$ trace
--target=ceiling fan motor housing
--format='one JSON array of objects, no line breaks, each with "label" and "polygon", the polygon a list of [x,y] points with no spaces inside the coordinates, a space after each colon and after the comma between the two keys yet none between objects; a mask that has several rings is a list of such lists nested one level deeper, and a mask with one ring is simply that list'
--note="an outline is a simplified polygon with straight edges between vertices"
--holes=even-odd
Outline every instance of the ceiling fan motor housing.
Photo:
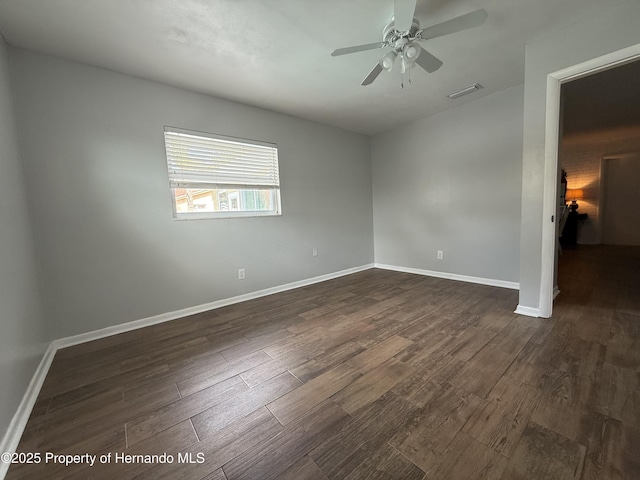
[{"label": "ceiling fan motor housing", "polygon": [[391,22],[383,28],[383,42],[395,49],[401,49],[407,43],[415,39],[417,34],[420,29],[420,23],[417,18],[414,18],[410,29],[406,32],[402,32],[395,29],[395,20],[392,18]]}]

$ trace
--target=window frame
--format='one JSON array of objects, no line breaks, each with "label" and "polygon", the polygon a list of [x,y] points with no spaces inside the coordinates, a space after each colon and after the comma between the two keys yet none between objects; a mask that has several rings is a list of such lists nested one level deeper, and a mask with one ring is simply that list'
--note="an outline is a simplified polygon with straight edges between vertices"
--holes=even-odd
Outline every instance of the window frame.
[{"label": "window frame", "polygon": [[[232,218],[269,217],[282,215],[279,167],[279,150],[277,144],[269,142],[198,131],[164,125],[164,131],[165,159],[167,166],[172,209],[174,220],[186,220]],[[173,178],[169,161],[169,154],[167,148],[167,133],[180,134],[241,144],[249,146],[269,147],[275,150],[275,173],[276,185],[267,186],[248,184],[229,184],[229,189],[237,192],[262,190],[266,190],[270,192],[273,209],[267,210],[231,210],[207,212],[181,212],[177,211],[176,188],[199,189],[219,192],[224,189],[224,182],[220,182],[215,186],[219,187],[214,189],[210,183],[208,189],[206,184],[191,183],[187,181],[178,181]],[[178,182],[180,186],[173,185]]]}]

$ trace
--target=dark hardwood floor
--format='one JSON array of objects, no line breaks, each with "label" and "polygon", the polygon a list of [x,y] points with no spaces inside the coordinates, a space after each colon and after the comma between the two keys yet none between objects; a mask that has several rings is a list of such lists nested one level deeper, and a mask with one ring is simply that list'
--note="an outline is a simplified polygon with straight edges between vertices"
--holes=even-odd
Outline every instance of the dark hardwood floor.
[{"label": "dark hardwood floor", "polygon": [[[516,291],[379,270],[364,272],[61,350],[57,353],[18,449],[42,454],[41,464],[12,465],[6,478],[177,479],[239,480],[244,479],[346,480],[361,479],[505,479],[604,479],[640,479],[640,248],[582,246],[561,256],[559,289],[552,320],[515,316]],[[45,458],[46,453],[98,454],[94,467],[84,463],[67,466]],[[133,464],[115,460],[122,452],[131,455],[170,454],[174,459],[137,457]]]}]

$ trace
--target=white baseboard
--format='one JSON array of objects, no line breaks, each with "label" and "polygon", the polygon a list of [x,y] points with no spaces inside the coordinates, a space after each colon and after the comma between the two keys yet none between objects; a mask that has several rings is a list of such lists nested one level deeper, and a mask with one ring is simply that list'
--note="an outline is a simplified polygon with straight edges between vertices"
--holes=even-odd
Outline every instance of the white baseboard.
[{"label": "white baseboard", "polygon": [[[57,350],[106,337],[173,320],[234,304],[314,284],[374,268],[374,264],[368,264],[306,279],[208,303],[121,324],[77,335],[54,340],[47,349],[4,436],[0,445],[0,452],[15,452],[23,432]],[[0,461],[0,479],[4,479],[9,468],[10,464]]]},{"label": "white baseboard", "polygon": [[370,264],[352,268],[282,285],[199,305],[157,315],[85,333],[56,340],[57,348],[63,348],[134,330],[204,312],[262,297],[318,283],[373,268],[374,264]]},{"label": "white baseboard", "polygon": [[558,287],[557,284],[554,288],[553,293],[553,298],[555,301],[555,299],[561,292]]},{"label": "white baseboard", "polygon": [[519,283],[501,280],[470,276],[457,274],[405,267],[376,263],[375,266],[377,268],[401,272],[421,275],[452,280],[485,285],[511,289],[519,290]]},{"label": "white baseboard", "polygon": [[[19,405],[0,444],[0,453],[9,452],[15,452],[27,423],[40,391],[55,355],[57,348],[52,341],[45,352],[35,372]],[[4,479],[11,464],[0,461],[0,479]]]},{"label": "white baseboard", "polygon": [[526,316],[535,317],[539,317],[541,316],[541,312],[539,308],[528,307],[520,305],[518,305],[514,313]]}]

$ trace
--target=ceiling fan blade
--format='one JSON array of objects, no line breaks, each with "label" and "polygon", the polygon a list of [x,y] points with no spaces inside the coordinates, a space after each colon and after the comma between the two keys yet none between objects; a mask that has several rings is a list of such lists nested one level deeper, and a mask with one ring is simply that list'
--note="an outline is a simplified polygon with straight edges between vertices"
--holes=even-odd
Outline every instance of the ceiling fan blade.
[{"label": "ceiling fan blade", "polygon": [[371,71],[363,81],[362,81],[361,85],[364,86],[371,84],[379,75],[384,69],[380,63],[377,63]]},{"label": "ceiling fan blade", "polygon": [[404,32],[409,31],[412,25],[416,7],[417,0],[394,0],[394,15],[395,29],[400,32]]},{"label": "ceiling fan blade", "polygon": [[415,61],[418,65],[428,72],[432,73],[439,69],[443,65],[442,61],[427,51],[422,47],[420,54]]},{"label": "ceiling fan blade", "polygon": [[331,52],[331,56],[338,56],[353,53],[370,50],[381,48],[387,46],[386,42],[376,42],[378,43],[373,43],[355,46],[342,48],[337,49]]},{"label": "ceiling fan blade", "polygon": [[428,27],[422,30],[421,35],[421,39],[424,40],[438,37],[461,31],[478,26],[483,24],[488,16],[487,12],[483,8],[470,13],[456,17],[447,21]]}]

